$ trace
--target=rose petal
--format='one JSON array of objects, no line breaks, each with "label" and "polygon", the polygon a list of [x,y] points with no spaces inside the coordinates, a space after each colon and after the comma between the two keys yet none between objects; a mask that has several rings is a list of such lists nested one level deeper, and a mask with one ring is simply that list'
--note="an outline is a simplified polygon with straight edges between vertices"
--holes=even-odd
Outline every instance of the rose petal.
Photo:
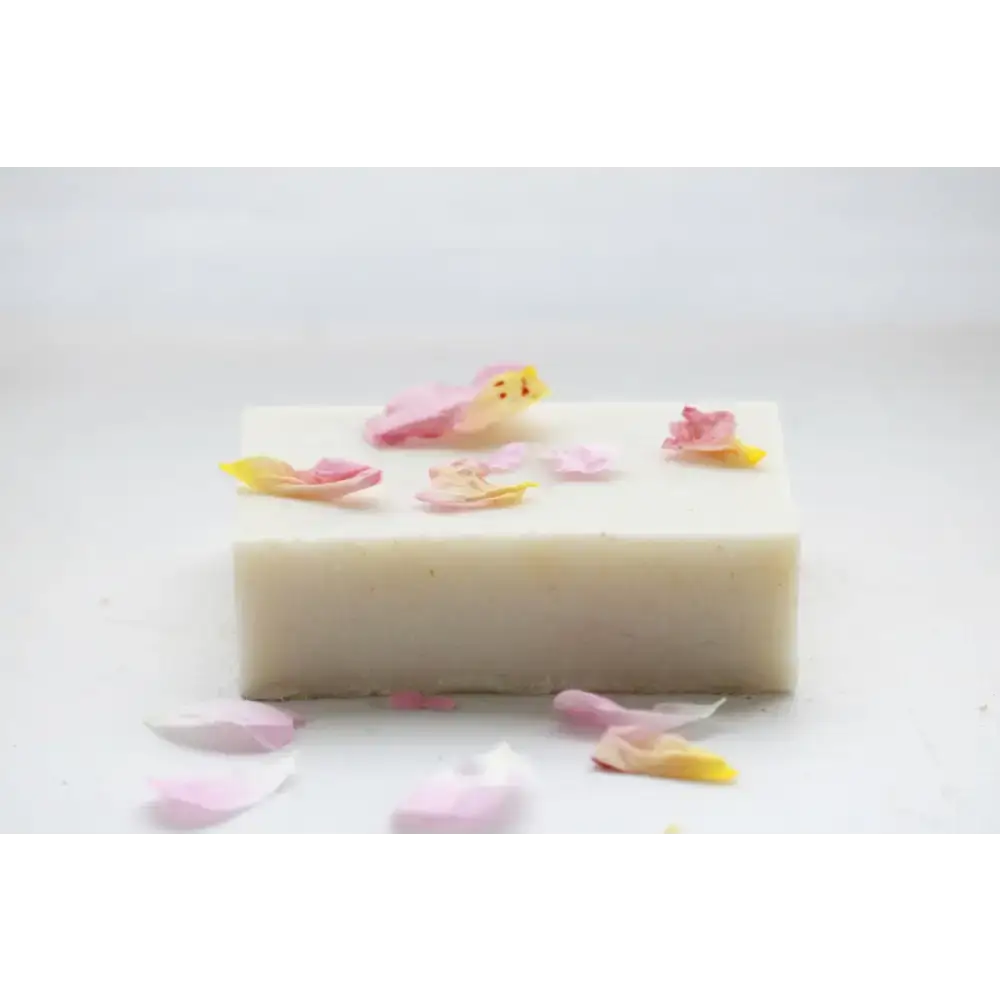
[{"label": "rose petal", "polygon": [[639,726],[611,727],[604,733],[592,756],[593,761],[603,768],[620,772],[684,780],[712,782],[730,782],[738,775],[722,757],[689,743],[681,737],[673,734],[653,733]]},{"label": "rose petal", "polygon": [[664,441],[662,447],[666,449],[679,450],[697,450],[701,451],[724,450],[731,447],[735,439],[736,417],[729,411],[703,412],[692,406],[685,406],[682,412],[682,420],[670,424],[671,436]]},{"label": "rose petal", "polygon": [[517,442],[506,445],[482,459],[479,463],[485,474],[491,472],[495,473],[511,471],[517,468],[523,463],[526,453],[527,447],[526,443]]},{"label": "rose petal", "polygon": [[273,496],[306,500],[332,501],[375,485],[382,480],[382,471],[370,466],[341,459],[321,459],[312,469],[297,471],[285,462],[263,456],[258,456],[220,465],[220,469],[232,475],[253,491]]},{"label": "rose petal", "polygon": [[145,724],[160,736],[182,745],[227,752],[273,750],[286,746],[293,738],[296,721],[289,713],[269,704],[239,699],[215,699],[147,719]]},{"label": "rose petal", "polygon": [[531,482],[502,486],[494,486],[485,479],[478,464],[468,459],[461,459],[448,465],[433,467],[428,471],[432,488],[417,493],[416,498],[437,510],[449,511],[511,505],[521,502],[524,493],[528,488],[537,487],[536,483]]},{"label": "rose petal", "polygon": [[421,710],[424,706],[424,697],[420,691],[401,691],[390,694],[388,701],[389,707],[394,710]]},{"label": "rose petal", "polygon": [[506,744],[500,744],[489,753],[478,755],[465,765],[434,775],[415,789],[393,813],[393,826],[398,832],[419,833],[478,833],[495,832],[513,820],[522,804],[529,777],[528,763]]},{"label": "rose petal", "polygon": [[294,772],[294,759],[290,756],[271,762],[225,775],[189,778],[155,778],[149,781],[155,793],[155,805],[158,816],[164,822],[173,826],[188,827],[204,826],[222,820],[255,804],[279,789]]},{"label": "rose petal", "polygon": [[677,702],[666,702],[658,704],[651,710],[629,709],[606,697],[586,691],[571,689],[559,693],[553,700],[553,709],[567,722],[578,727],[604,730],[613,726],[633,725],[642,727],[648,732],[666,732],[708,718],[725,702],[724,698],[708,704]]},{"label": "rose petal", "polygon": [[615,459],[614,450],[598,445],[577,445],[568,448],[555,450],[550,453],[550,458],[553,462],[556,474],[587,477],[599,476],[611,470]]},{"label": "rose petal", "polygon": [[534,367],[528,366],[520,369],[495,373],[491,380],[484,382],[456,419],[454,430],[463,433],[473,433],[523,411],[548,394],[548,387],[541,381]]},{"label": "rose petal", "polygon": [[316,484],[335,482],[339,482],[353,478],[369,470],[371,467],[361,463],[343,459],[334,459],[322,458],[312,469],[303,471],[298,473],[302,480]]}]

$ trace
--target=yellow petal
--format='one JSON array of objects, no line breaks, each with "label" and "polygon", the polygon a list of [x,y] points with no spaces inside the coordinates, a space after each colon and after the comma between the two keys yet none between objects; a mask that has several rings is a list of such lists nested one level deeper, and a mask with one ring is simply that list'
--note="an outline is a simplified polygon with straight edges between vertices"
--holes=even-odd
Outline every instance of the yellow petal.
[{"label": "yellow petal", "polygon": [[676,824],[672,823],[667,826],[663,831],[664,834],[680,834],[681,832],[680,827]]},{"label": "yellow petal", "polygon": [[254,490],[266,491],[267,487],[276,481],[296,478],[293,467],[279,460],[263,456],[254,456],[227,463],[221,463],[219,468]]},{"label": "yellow petal", "polygon": [[756,466],[767,454],[764,450],[745,444],[741,441],[735,440],[733,447],[714,453],[727,464],[734,467],[749,468]]},{"label": "yellow petal", "polygon": [[523,369],[504,373],[496,376],[474,397],[455,426],[456,430],[463,433],[473,433],[523,411],[548,394],[548,387],[538,376],[536,369],[531,365]]},{"label": "yellow petal", "polygon": [[710,782],[729,782],[737,777],[737,772],[721,757],[697,747],[690,747],[684,751],[672,751],[663,755],[657,765],[657,773],[664,777],[680,780],[686,780]]}]

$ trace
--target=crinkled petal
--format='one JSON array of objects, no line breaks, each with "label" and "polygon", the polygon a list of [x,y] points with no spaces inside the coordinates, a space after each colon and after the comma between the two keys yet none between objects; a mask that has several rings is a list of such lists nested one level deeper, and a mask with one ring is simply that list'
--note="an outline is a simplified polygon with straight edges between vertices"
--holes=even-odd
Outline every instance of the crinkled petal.
[{"label": "crinkled petal", "polygon": [[262,763],[225,775],[185,778],[153,778],[150,782],[155,794],[155,806],[160,819],[171,826],[188,827],[205,826],[222,820],[256,804],[279,789],[294,772],[294,759],[289,756],[277,761]]},{"label": "crinkled petal", "polygon": [[453,430],[458,416],[474,397],[477,391],[470,387],[454,387],[435,384],[409,390],[391,402],[382,413],[369,419],[365,426],[365,437],[372,445],[400,445],[411,439],[429,439],[441,437]]},{"label": "crinkled petal", "polygon": [[492,379],[484,383],[456,420],[455,430],[464,433],[474,433],[523,411],[548,394],[548,387],[540,379],[534,367],[529,366],[522,369],[496,373]]},{"label": "crinkled petal", "polygon": [[612,470],[616,456],[613,450],[600,445],[577,445],[568,448],[554,450],[550,455],[555,472],[560,475],[586,477],[597,477]]},{"label": "crinkled petal", "polygon": [[595,763],[608,770],[683,780],[711,782],[730,782],[738,775],[722,757],[689,743],[681,737],[673,734],[652,733],[640,726],[611,727],[603,734],[592,756]]},{"label": "crinkled petal", "polygon": [[523,463],[526,454],[527,444],[520,442],[515,442],[506,445],[481,459],[478,463],[484,474],[512,471],[516,469]]},{"label": "crinkled petal", "polygon": [[288,464],[272,458],[258,456],[220,465],[220,469],[237,478],[253,491],[273,496],[314,501],[332,501],[375,485],[382,480],[382,471],[370,466],[341,459],[322,459],[312,469],[297,471]]},{"label": "crinkled petal", "polygon": [[146,719],[147,726],[159,735],[183,745],[226,752],[273,750],[284,747],[292,740],[297,722],[293,715],[270,704],[233,698],[206,701]]}]

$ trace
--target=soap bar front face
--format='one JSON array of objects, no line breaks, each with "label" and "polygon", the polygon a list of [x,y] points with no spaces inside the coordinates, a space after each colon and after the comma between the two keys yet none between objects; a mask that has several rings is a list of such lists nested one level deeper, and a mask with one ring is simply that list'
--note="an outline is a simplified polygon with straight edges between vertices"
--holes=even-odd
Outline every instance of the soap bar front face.
[{"label": "soap bar front face", "polygon": [[[364,442],[360,428],[375,407],[257,408],[244,414],[243,455],[266,454],[306,468],[322,457],[348,458],[383,468],[381,485],[335,505],[240,494],[235,555],[243,692],[250,697],[358,696],[415,688],[428,692],[548,693],[570,687],[622,693],[785,691],[794,686],[799,531],[786,477],[777,411],[770,403],[735,405],[741,439],[769,452],[760,467],[742,470],[670,459],[659,448],[681,404],[548,404],[458,450],[433,442],[405,448],[376,449]],[[413,495],[427,487],[427,468],[513,441],[527,441],[530,458],[516,471],[489,477],[499,485],[531,479],[539,483],[518,506],[454,513],[431,513]],[[609,481],[563,481],[540,458],[549,448],[591,443],[606,444],[619,454]]]}]

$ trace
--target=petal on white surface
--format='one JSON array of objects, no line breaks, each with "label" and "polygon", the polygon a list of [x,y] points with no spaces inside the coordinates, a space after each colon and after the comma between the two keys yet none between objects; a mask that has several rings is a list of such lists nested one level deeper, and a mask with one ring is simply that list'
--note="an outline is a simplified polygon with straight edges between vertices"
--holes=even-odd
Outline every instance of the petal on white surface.
[{"label": "petal on white surface", "polygon": [[147,726],[159,735],[174,742],[187,746],[224,752],[270,751],[284,747],[292,740],[296,726],[302,724],[294,715],[269,704],[234,698],[210,700],[145,720]]},{"label": "petal on white surface", "polygon": [[514,442],[506,445],[481,459],[481,464],[490,472],[497,473],[515,470],[523,463],[526,454],[527,444],[520,442]]},{"label": "petal on white surface", "polygon": [[159,820],[170,826],[191,828],[208,825],[223,820],[256,804],[279,789],[295,771],[294,758],[287,756],[277,761],[261,762],[229,774],[200,777],[176,778],[154,778],[149,781],[155,793],[154,803]]},{"label": "petal on white surface", "polygon": [[488,753],[481,754],[454,768],[439,772],[417,786],[392,814],[393,828],[400,833],[448,833],[452,834],[501,832],[515,819],[520,810],[531,775],[530,767],[525,759],[503,742]]}]

